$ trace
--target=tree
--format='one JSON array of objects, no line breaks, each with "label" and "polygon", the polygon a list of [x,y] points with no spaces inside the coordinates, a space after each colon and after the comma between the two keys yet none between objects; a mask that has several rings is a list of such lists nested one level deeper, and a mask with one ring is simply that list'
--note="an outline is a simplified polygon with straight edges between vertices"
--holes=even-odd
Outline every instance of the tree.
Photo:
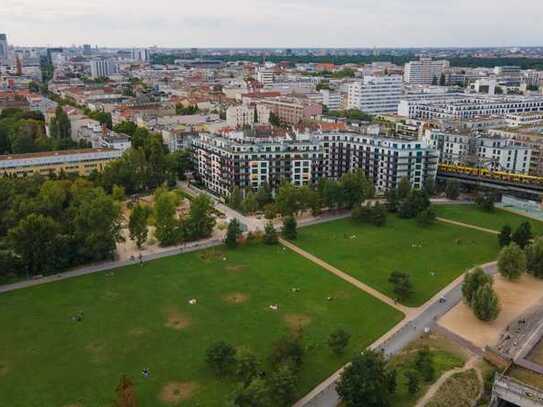
[{"label": "tree", "polygon": [[206,355],[206,361],[209,367],[211,367],[218,376],[224,376],[231,373],[236,363],[236,351],[234,347],[228,344],[223,341],[219,341],[211,345],[208,349]]},{"label": "tree", "polygon": [[480,209],[481,209],[487,212],[493,212],[495,209],[494,205],[495,203],[496,198],[494,194],[492,193],[486,193],[482,194],[479,194],[476,199],[476,203]]},{"label": "tree", "polygon": [[232,396],[232,404],[237,407],[268,407],[270,402],[270,390],[266,381],[262,378],[255,378],[246,386],[242,384],[235,390]]},{"label": "tree", "polygon": [[400,179],[397,190],[398,197],[401,201],[402,200],[407,198],[411,192],[411,185],[408,178],[404,177]]},{"label": "tree", "polygon": [[298,190],[295,186],[288,182],[283,182],[280,186],[276,198],[276,202],[275,204],[278,211],[280,213],[284,216],[292,215],[298,212],[301,208],[300,195]]},{"label": "tree", "polygon": [[348,345],[351,336],[352,335],[343,329],[339,328],[330,334],[328,340],[328,344],[333,353],[339,356],[344,352]]},{"label": "tree", "polygon": [[261,366],[254,353],[251,352],[245,349],[243,349],[237,353],[236,362],[235,373],[238,378],[245,384],[249,384],[254,378],[259,376],[262,371]]},{"label": "tree", "polygon": [[511,240],[512,228],[508,225],[504,225],[501,230],[499,235],[498,236],[498,241],[501,248],[508,246],[511,243],[512,239]]},{"label": "tree", "polygon": [[252,191],[251,191],[246,194],[244,201],[243,199],[242,208],[242,209],[244,213],[251,214],[255,213],[258,209],[258,202],[255,195]]},{"label": "tree", "polygon": [[447,181],[445,193],[447,198],[451,200],[457,200],[460,194],[460,187],[458,182],[456,181]]},{"label": "tree", "polygon": [[424,182],[423,189],[426,194],[426,195],[430,197],[434,195],[435,191],[435,183],[433,178],[429,177],[427,177]]},{"label": "tree", "polygon": [[419,212],[416,218],[418,224],[422,226],[429,226],[435,223],[436,217],[434,210],[430,207]]},{"label": "tree", "polygon": [[354,358],[351,364],[344,369],[336,386],[336,390],[346,407],[386,407],[390,406],[392,394],[389,392],[390,384],[390,379],[385,369],[385,361],[383,355],[370,350]]},{"label": "tree", "polygon": [[410,275],[402,272],[395,271],[390,274],[389,278],[389,282],[393,285],[393,292],[398,299],[402,301],[406,299],[412,294],[413,290]]},{"label": "tree", "polygon": [[123,374],[116,389],[116,399],[114,405],[116,407],[137,407],[138,403],[137,404],[136,392],[133,383],[129,377]]},{"label": "tree", "polygon": [[492,277],[484,272],[483,268],[477,267],[472,271],[465,273],[464,280],[462,286],[462,292],[463,298],[466,304],[471,305],[474,296],[478,289],[484,285],[488,284],[492,285],[493,281]]},{"label": "tree", "polygon": [[343,175],[340,180],[340,187],[341,185],[343,203],[346,208],[351,209],[356,206],[361,204],[366,199],[372,197],[374,193],[373,189],[373,185],[365,176],[361,169],[356,171],[350,172]]},{"label": "tree", "polygon": [[515,231],[512,236],[512,241],[516,243],[522,250],[528,245],[530,241],[533,237],[531,230],[531,226],[529,222],[522,222],[519,226]]},{"label": "tree", "polygon": [[288,364],[283,364],[273,372],[269,379],[269,389],[272,400],[276,406],[291,406],[296,396],[296,392],[297,378],[296,373]]},{"label": "tree", "polygon": [[428,347],[424,347],[424,348],[418,351],[416,357],[415,363],[417,370],[422,376],[426,382],[432,382],[435,375],[435,371],[432,354]]},{"label": "tree", "polygon": [[303,363],[304,350],[301,338],[298,334],[297,336],[283,336],[273,344],[270,359],[271,365],[275,368],[285,364],[290,366],[295,369],[300,369]]},{"label": "tree", "polygon": [[376,226],[384,226],[386,223],[386,216],[387,216],[385,207],[381,204],[377,203],[372,207],[371,212],[371,223]]},{"label": "tree", "polygon": [[258,209],[262,209],[268,204],[273,202],[273,198],[271,189],[269,185],[267,184],[263,184],[258,190],[255,196],[255,198],[258,204]]},{"label": "tree", "polygon": [[290,240],[296,240],[297,236],[297,224],[296,219],[292,216],[288,216],[284,219],[283,223],[282,234],[285,239]]},{"label": "tree", "polygon": [[195,240],[209,237],[211,234],[215,225],[216,221],[212,214],[214,208],[212,202],[209,197],[203,194],[201,194],[192,200],[188,218],[184,223],[186,237],[192,240]]},{"label": "tree", "polygon": [[137,204],[133,209],[131,213],[129,218],[129,222],[128,226],[130,239],[136,243],[138,249],[141,249],[147,240],[148,234],[148,227],[147,222],[149,214],[149,209],[139,204]]},{"label": "tree", "polygon": [[239,187],[234,187],[231,192],[230,196],[228,197],[227,202],[228,206],[235,210],[239,210],[238,211],[242,209],[243,199],[243,195]]},{"label": "tree", "polygon": [[477,318],[483,321],[491,321],[496,319],[500,312],[499,301],[497,296],[494,290],[490,284],[486,284],[479,288],[475,294],[472,301],[472,308],[474,313]]},{"label": "tree", "polygon": [[263,239],[264,243],[270,245],[277,244],[278,240],[278,238],[276,230],[272,222],[271,221],[266,224],[264,232],[264,236]]},{"label": "tree", "polygon": [[400,200],[399,193],[397,188],[392,188],[385,192],[386,206],[386,207],[389,212],[393,212],[393,213],[398,211],[400,204]]},{"label": "tree", "polygon": [[70,208],[73,218],[73,238],[80,243],[78,249],[78,254],[83,259],[91,261],[95,261],[109,259],[113,259],[116,252],[116,248],[117,242],[122,241],[121,230],[121,211],[120,204],[117,202],[101,188],[83,188],[78,192],[76,192]]},{"label": "tree", "polygon": [[404,374],[407,384],[408,392],[412,395],[416,394],[420,389],[420,381],[418,373],[414,370],[409,370],[404,373]]},{"label": "tree", "polygon": [[179,233],[178,231],[179,223],[176,217],[176,210],[179,199],[175,193],[160,188],[155,193],[154,214],[155,212],[155,227],[156,225],[155,235],[161,246],[170,246],[179,242]]},{"label": "tree", "polygon": [[233,249],[237,247],[239,239],[242,235],[240,222],[237,218],[233,218],[228,225],[227,232],[225,239],[225,243],[228,248]]},{"label": "tree", "polygon": [[543,278],[543,237],[538,237],[525,249],[527,261],[527,272],[538,278]]},{"label": "tree", "polygon": [[514,280],[520,278],[521,274],[526,271],[527,263],[526,255],[520,247],[515,243],[512,243],[508,246],[503,248],[500,253],[498,259],[498,269],[501,275],[510,280]]},{"label": "tree", "polygon": [[59,254],[58,242],[61,226],[51,218],[40,214],[32,213],[17,223],[17,226],[9,231],[9,239],[13,246],[14,251],[20,258],[29,275],[36,275],[46,273],[53,268]]}]

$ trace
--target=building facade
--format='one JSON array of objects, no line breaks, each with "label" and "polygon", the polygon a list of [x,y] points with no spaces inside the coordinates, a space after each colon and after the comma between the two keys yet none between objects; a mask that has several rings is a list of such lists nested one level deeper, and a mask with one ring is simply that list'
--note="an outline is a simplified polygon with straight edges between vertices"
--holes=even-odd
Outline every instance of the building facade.
[{"label": "building facade", "polygon": [[103,77],[108,77],[118,72],[118,67],[114,62],[106,60],[95,60],[91,62],[90,66],[91,74],[91,78],[95,79]]},{"label": "building facade", "polygon": [[0,65],[9,63],[8,62],[8,48],[7,35],[5,34],[0,34]]},{"label": "building facade", "polygon": [[382,77],[368,76],[364,77],[362,81],[355,82],[349,85],[348,94],[348,109],[357,109],[369,114],[397,113],[402,93],[402,81],[401,76],[395,76],[386,76]]},{"label": "building facade", "polygon": [[257,189],[264,184],[276,187],[286,179],[298,186],[313,184],[324,178],[339,179],[343,174],[356,170],[362,170],[373,182],[377,192],[382,193],[398,185],[400,179],[406,177],[414,188],[421,188],[427,178],[435,179],[437,170],[438,158],[437,153],[426,145],[424,141],[407,141],[357,133],[318,133],[276,137],[255,137],[242,132],[226,136],[201,134],[193,140],[193,155],[197,174],[202,182],[209,190],[218,195],[227,196],[235,186],[244,189]]},{"label": "building facade", "polygon": [[19,176],[29,176],[35,174],[46,176],[52,173],[59,174],[61,171],[67,174],[75,174],[83,176],[88,175],[94,171],[102,171],[108,163],[121,157],[123,152],[120,150],[114,150],[98,148],[97,149],[75,150],[69,150],[12,155],[6,155],[0,156],[0,174],[4,175]]},{"label": "building facade", "polygon": [[404,80],[406,83],[418,85],[430,85],[434,83],[436,84],[440,82],[441,76],[450,67],[449,61],[443,60],[433,60],[430,58],[420,58],[420,61],[412,61],[406,64],[404,68]]}]

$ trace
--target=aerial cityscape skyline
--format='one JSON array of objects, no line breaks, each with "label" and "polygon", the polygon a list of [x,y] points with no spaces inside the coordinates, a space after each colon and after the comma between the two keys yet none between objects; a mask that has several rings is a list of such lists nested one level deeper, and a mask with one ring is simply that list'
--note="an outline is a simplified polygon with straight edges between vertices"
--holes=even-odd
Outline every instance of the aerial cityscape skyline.
[{"label": "aerial cityscape skyline", "polygon": [[46,3],[35,0],[6,0],[0,7],[3,31],[10,33],[13,43],[22,46],[64,46],[88,43],[111,47],[153,46],[166,47],[313,47],[317,48],[338,47],[433,47],[534,46],[542,45],[543,29],[537,20],[543,10],[540,2],[533,0],[524,1],[520,10],[513,1],[498,5],[490,0],[472,2],[467,0],[438,2],[419,0],[407,2],[396,0],[386,2],[343,0],[333,2],[300,0],[215,1],[202,3],[178,4],[162,0],[151,2],[121,0],[111,3],[101,0],[91,2],[55,0]]}]

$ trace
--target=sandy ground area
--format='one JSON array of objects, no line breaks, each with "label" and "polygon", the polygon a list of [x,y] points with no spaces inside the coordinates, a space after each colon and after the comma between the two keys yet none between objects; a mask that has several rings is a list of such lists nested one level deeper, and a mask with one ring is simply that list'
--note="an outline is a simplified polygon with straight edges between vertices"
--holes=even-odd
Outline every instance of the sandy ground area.
[{"label": "sandy ground area", "polygon": [[[154,236],[154,226],[149,226],[148,239],[142,250],[139,250],[136,245],[129,237],[129,232],[127,227],[130,210],[123,204],[123,215],[124,219],[121,234],[126,241],[117,243],[117,257],[119,261],[129,260],[132,256],[137,259],[140,253],[144,256],[151,254],[159,253],[166,250],[170,250],[171,247],[164,248],[159,246]],[[212,235],[213,238],[222,238],[224,237],[228,219],[217,219],[217,223]],[[187,199],[182,199],[179,206],[176,208],[177,216],[181,218],[187,215],[190,209],[190,201]],[[139,198],[139,202],[145,205],[152,207],[153,203],[153,195]]]},{"label": "sandy ground area", "polygon": [[464,303],[459,304],[439,320],[439,324],[469,341],[480,347],[491,346],[496,346],[499,342],[501,333],[516,319],[543,301],[543,280],[536,279],[529,275],[525,274],[519,281],[511,282],[504,279],[499,275],[495,276],[494,287],[500,300],[502,309],[499,316],[495,321],[489,322],[483,322],[478,320],[473,314],[472,310]]}]

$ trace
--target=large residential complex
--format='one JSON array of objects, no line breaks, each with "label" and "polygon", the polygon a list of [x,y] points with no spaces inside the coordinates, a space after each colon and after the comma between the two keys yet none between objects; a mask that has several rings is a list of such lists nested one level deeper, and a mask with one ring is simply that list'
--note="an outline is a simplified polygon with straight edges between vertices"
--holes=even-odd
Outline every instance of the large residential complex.
[{"label": "large residential complex", "polygon": [[76,150],[67,150],[51,152],[44,152],[14,155],[6,155],[0,156],[0,174],[4,175],[25,176],[34,174],[38,174],[46,176],[51,173],[59,174],[61,172],[68,174],[88,175],[94,171],[101,171],[111,161],[120,158],[123,152],[120,150],[97,148],[96,149]]},{"label": "large residential complex", "polygon": [[398,114],[407,118],[428,120],[435,119],[444,119],[463,120],[486,116],[505,116],[511,114],[516,114],[538,112],[543,112],[543,97],[539,96],[527,97],[520,96],[500,97],[490,97],[471,95],[459,98],[458,96],[451,97],[445,96],[439,99],[425,100],[401,100],[398,109]]},{"label": "large residential complex", "polygon": [[438,155],[422,141],[406,141],[378,136],[370,129],[363,133],[315,133],[290,135],[277,137],[256,135],[250,132],[240,132],[224,135],[201,134],[193,140],[193,153],[197,175],[208,189],[219,195],[227,196],[234,187],[256,189],[263,184],[268,184],[274,187],[286,179],[297,185],[305,185],[313,183],[324,177],[337,179],[347,172],[360,169],[372,179],[378,192],[383,192],[397,185],[401,178],[407,177],[414,188],[420,188],[427,178],[435,179]]},{"label": "large residential complex", "polygon": [[396,113],[402,93],[402,79],[400,75],[394,76],[385,76],[381,77],[369,76],[364,77],[362,81],[355,82],[349,85],[348,92],[348,108],[353,109],[357,109],[369,114]]},{"label": "large residential complex", "polygon": [[445,60],[433,60],[430,58],[422,58],[418,61],[412,61],[406,64],[404,70],[404,78],[405,82],[414,85],[426,85],[437,84],[441,78],[441,76],[449,67],[449,62]]},{"label": "large residential complex", "polygon": [[485,134],[474,134],[470,131],[461,132],[457,131],[445,131],[433,129],[427,129],[424,136],[425,141],[439,153],[440,163],[460,165],[468,165],[519,174],[529,174],[532,156],[532,149],[525,144],[511,139]]}]

